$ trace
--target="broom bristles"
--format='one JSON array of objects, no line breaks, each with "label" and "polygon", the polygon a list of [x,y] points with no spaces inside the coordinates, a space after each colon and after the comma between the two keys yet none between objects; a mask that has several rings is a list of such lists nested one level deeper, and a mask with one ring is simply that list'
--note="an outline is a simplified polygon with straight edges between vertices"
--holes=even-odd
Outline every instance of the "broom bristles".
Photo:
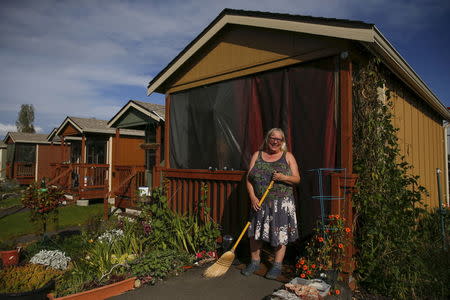
[{"label": "broom bristles", "polygon": [[212,265],[205,270],[203,274],[204,277],[210,278],[219,277],[225,274],[228,270],[234,260],[235,256],[234,252],[232,251],[227,251]]}]

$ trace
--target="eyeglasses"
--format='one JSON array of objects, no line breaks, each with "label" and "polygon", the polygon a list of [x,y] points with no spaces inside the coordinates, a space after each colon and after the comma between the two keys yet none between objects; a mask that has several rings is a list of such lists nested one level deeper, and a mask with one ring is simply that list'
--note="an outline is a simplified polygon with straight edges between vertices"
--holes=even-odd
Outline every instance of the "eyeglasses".
[{"label": "eyeglasses", "polygon": [[273,142],[276,142],[281,143],[283,140],[284,139],[272,137],[269,137],[269,140]]}]

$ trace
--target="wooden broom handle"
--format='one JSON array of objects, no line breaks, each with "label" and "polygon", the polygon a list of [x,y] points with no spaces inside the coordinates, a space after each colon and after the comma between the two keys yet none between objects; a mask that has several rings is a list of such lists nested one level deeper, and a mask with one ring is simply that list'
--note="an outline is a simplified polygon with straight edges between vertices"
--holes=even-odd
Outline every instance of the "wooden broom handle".
[{"label": "wooden broom handle", "polygon": [[[248,228],[251,223],[249,220],[246,225],[242,231],[239,237],[234,245],[231,250],[233,253],[241,240]],[[258,205],[261,206],[261,205],[264,201],[271,188],[273,187],[274,181],[272,180],[269,184],[267,188],[259,202]]]}]

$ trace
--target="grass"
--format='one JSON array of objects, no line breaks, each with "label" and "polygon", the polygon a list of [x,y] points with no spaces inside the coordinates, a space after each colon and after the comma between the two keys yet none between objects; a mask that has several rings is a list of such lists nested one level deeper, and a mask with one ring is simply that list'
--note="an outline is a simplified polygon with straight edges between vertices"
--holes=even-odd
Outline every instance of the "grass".
[{"label": "grass", "polygon": [[[92,217],[96,215],[101,215],[103,211],[103,203],[98,203],[86,207],[73,205],[61,207],[59,210],[59,224],[57,229],[54,225],[49,225],[49,231],[66,228],[67,227],[83,225]],[[3,241],[19,237],[23,235],[39,233],[39,227],[29,221],[29,212],[20,212],[0,219],[0,242]]]},{"label": "grass", "polygon": [[21,199],[20,197],[14,198],[16,197],[12,197],[5,200],[0,201],[0,209],[5,209],[19,205],[21,206]]}]

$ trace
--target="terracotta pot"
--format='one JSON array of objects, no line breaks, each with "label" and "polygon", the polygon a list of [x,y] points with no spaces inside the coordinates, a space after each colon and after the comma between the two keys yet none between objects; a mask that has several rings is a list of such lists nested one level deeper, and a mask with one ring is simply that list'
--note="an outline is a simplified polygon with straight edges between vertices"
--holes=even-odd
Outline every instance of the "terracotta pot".
[{"label": "terracotta pot", "polygon": [[61,297],[55,298],[53,294],[51,293],[47,295],[48,299],[53,300],[97,300],[104,299],[118,295],[123,293],[134,288],[135,280],[136,282],[136,276],[128,279],[118,282],[97,288],[90,290],[82,292]]},{"label": "terracotta pot", "polygon": [[15,250],[4,251],[0,251],[1,256],[2,260],[3,266],[14,266],[18,264],[19,260],[19,252],[16,248]]}]

